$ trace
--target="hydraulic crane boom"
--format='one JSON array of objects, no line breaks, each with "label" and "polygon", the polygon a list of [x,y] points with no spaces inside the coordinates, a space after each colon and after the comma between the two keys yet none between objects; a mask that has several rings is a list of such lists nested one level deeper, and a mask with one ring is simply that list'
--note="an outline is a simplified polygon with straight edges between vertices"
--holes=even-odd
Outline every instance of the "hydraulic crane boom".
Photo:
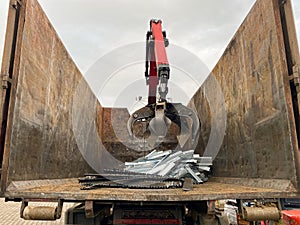
[{"label": "hydraulic crane boom", "polygon": [[[149,87],[148,96],[148,104],[142,108],[133,113],[127,123],[128,132],[132,138],[146,139],[148,144],[153,147],[155,143],[160,142],[166,135],[172,122],[176,124],[180,129],[180,133],[176,136],[180,147],[180,149],[191,148],[193,144],[188,147],[187,144],[190,139],[190,143],[196,143],[196,141],[200,124],[196,113],[191,109],[179,103],[171,103],[167,102],[168,85],[168,81],[170,77],[170,69],[166,51],[166,48],[169,43],[166,37],[166,32],[162,30],[162,21],[153,19],[150,22],[150,29],[147,33],[146,42],[146,56],[145,71],[146,83]],[[138,127],[139,132],[135,132],[134,127]]]},{"label": "hydraulic crane boom", "polygon": [[[161,20],[150,20],[150,31],[147,32],[146,49],[146,69],[145,74],[147,83],[149,86],[148,100],[148,104],[156,103],[157,85],[158,87],[159,97],[160,95],[159,102],[166,100],[166,96],[168,92],[168,87],[167,87],[169,76],[170,69],[165,47],[169,46],[168,45],[168,40],[166,37],[166,32],[162,32],[162,24]],[[150,63],[150,68],[148,67]]]}]

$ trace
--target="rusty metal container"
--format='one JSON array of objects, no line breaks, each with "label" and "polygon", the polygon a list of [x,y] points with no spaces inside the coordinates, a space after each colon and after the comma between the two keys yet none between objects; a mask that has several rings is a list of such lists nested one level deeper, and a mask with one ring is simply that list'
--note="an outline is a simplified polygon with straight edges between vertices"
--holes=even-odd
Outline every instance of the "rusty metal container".
[{"label": "rusty metal container", "polygon": [[[257,1],[227,47],[223,55],[205,82],[192,98],[198,112],[202,125],[199,144],[196,151],[201,154],[214,156],[214,175],[209,182],[195,187],[192,191],[186,192],[177,189],[167,190],[147,190],[113,189],[81,190],[76,178],[86,173],[97,171],[107,158],[100,158],[107,154],[106,149],[120,160],[131,157],[130,144],[125,143],[128,137],[122,132],[126,127],[126,121],[129,116],[126,110],[120,109],[116,120],[121,134],[117,136],[112,128],[111,109],[102,108],[62,43],[48,19],[36,0],[12,1],[10,6],[4,53],[1,71],[2,85],[0,92],[1,150],[3,157],[1,179],[1,189],[7,199],[59,199],[73,201],[97,200],[120,201],[195,201],[230,198],[274,198],[298,196],[299,190],[300,161],[298,140],[300,131],[299,108],[299,53],[290,1],[264,0]],[[74,113],[83,121],[93,118],[93,126],[74,124]],[[91,163],[86,162],[87,153],[79,151],[83,147],[98,159]],[[93,138],[87,134],[96,131],[98,136]],[[102,140],[103,145],[97,145],[97,137]],[[112,168],[116,162],[111,160]],[[219,146],[214,140],[219,140]]]}]

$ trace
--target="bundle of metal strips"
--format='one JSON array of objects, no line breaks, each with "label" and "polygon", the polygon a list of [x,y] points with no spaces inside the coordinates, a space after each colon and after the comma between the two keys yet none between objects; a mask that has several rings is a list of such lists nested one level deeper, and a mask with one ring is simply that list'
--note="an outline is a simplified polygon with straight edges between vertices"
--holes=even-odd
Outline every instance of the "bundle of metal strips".
[{"label": "bundle of metal strips", "polygon": [[79,178],[79,182],[81,185],[81,189],[85,190],[108,187],[111,188],[153,188],[157,189],[174,188],[179,188],[183,186],[183,181],[178,179],[174,179],[166,177],[141,174],[131,173],[127,173],[123,171],[119,171],[115,170],[116,171],[109,171],[109,173],[97,174],[86,174],[83,178]]},{"label": "bundle of metal strips", "polygon": [[145,156],[137,159],[131,162],[125,162],[125,168],[121,170],[105,170],[104,173],[98,174],[86,174],[83,178],[79,178],[79,182],[84,190],[107,187],[114,188],[153,188],[157,189],[172,188],[179,188],[183,186],[185,178],[191,178],[195,184],[200,184],[207,181],[211,170],[212,162],[212,157],[200,157],[199,154],[194,154],[194,150],[184,151],[157,151],[155,150]]},{"label": "bundle of metal strips", "polygon": [[209,175],[211,171],[212,161],[212,157],[202,157],[198,154],[194,154],[194,150],[182,151],[158,151],[154,150],[151,153],[132,162],[125,162],[125,171],[145,174],[150,175],[166,176],[171,178],[182,179],[189,177],[193,179],[194,183],[199,184],[207,181]]}]

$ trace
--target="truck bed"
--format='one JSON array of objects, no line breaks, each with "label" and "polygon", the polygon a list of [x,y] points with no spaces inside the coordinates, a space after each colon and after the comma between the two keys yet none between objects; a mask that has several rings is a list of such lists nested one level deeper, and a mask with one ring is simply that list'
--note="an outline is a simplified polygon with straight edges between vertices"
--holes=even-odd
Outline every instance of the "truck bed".
[{"label": "truck bed", "polygon": [[[62,199],[66,201],[81,201],[88,200],[111,201],[195,201],[221,199],[232,198],[246,199],[257,198],[265,198],[292,197],[296,196],[295,191],[289,180],[281,180],[274,183],[274,180],[256,179],[243,179],[245,180],[230,178],[212,178],[210,181],[203,184],[195,185],[192,191],[184,191],[180,188],[172,189],[138,189],[116,188],[101,188],[90,190],[81,190],[77,178],[71,179],[40,180],[20,181],[12,182],[6,193],[6,198],[11,199],[21,196],[26,199],[41,199],[45,198],[50,199]],[[255,187],[255,185],[260,185],[260,187]]]}]

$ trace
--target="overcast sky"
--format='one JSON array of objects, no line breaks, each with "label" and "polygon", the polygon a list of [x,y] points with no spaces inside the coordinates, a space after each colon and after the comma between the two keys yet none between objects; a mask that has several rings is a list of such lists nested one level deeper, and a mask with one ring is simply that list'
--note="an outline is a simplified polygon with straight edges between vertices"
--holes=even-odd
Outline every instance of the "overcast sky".
[{"label": "overcast sky", "polygon": [[[89,71],[90,67],[105,54],[132,43],[145,41],[145,34],[149,27],[149,20],[154,17],[163,20],[163,26],[167,33],[170,43],[185,49],[199,58],[206,65],[207,70],[211,70],[218,60],[235,32],[246,16],[255,0],[214,0],[210,1],[196,0],[154,0],[148,1],[132,0],[40,0],[39,1],[69,52],[83,74]],[[138,63],[130,67],[125,68],[111,79],[114,83],[108,84],[107,91],[102,92],[100,98],[102,104],[109,105],[120,92],[113,96],[110,91],[116,88],[130,79],[143,79],[144,65]],[[5,21],[8,0],[0,0],[0,53],[2,57]],[[298,30],[298,40],[300,40],[299,34],[300,22],[300,0],[293,0],[295,15],[296,26]],[[185,87],[182,80],[185,76],[176,71],[181,78],[175,81],[173,76],[174,85],[182,85],[182,89],[190,89],[186,94],[191,96],[197,87]],[[146,95],[145,92],[139,95]]]}]

